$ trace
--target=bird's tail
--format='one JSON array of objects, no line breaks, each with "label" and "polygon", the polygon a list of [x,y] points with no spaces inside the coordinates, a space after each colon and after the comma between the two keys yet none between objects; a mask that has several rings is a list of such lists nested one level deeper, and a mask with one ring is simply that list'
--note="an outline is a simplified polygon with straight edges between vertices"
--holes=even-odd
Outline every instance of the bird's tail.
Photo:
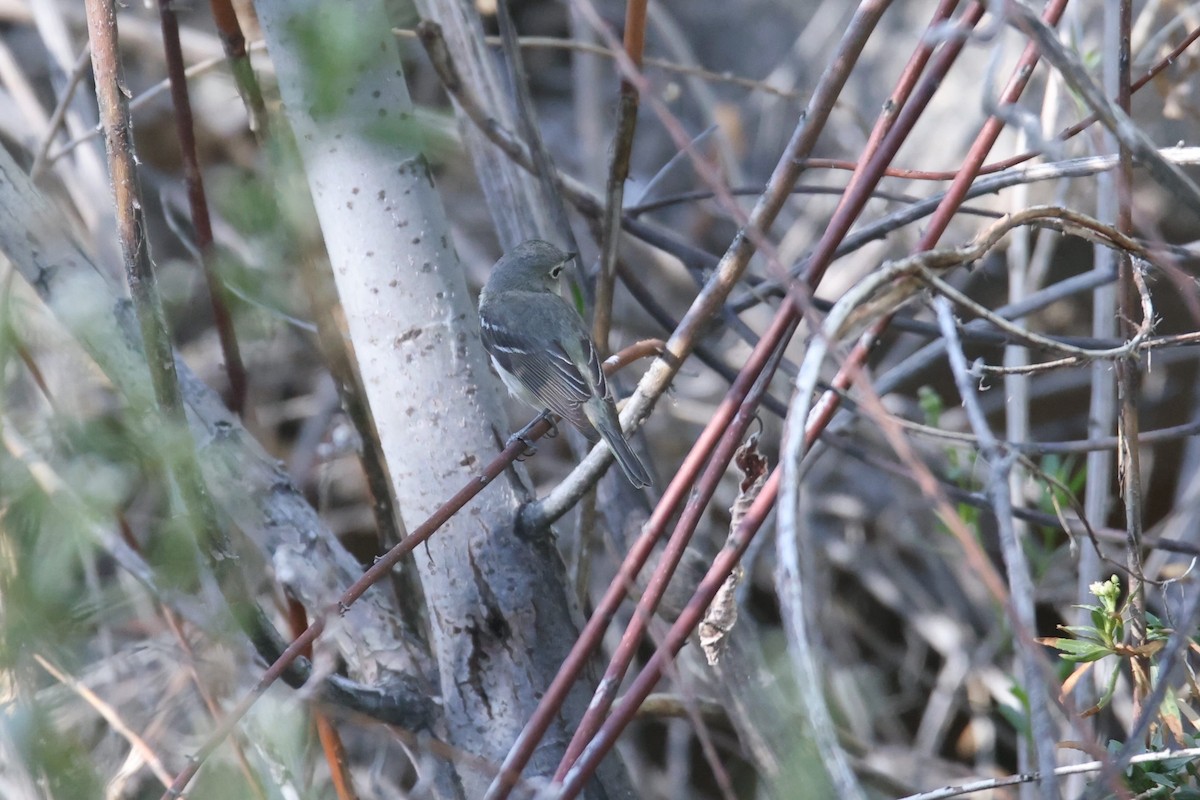
[{"label": "bird's tail", "polygon": [[613,454],[617,463],[631,483],[638,488],[648,487],[652,483],[646,467],[624,438],[621,428],[614,409],[606,409],[606,413],[588,414],[589,418]]},{"label": "bird's tail", "polygon": [[646,467],[624,438],[611,439],[606,437],[606,443],[612,451],[618,464],[630,482],[637,488],[649,487],[652,483]]}]

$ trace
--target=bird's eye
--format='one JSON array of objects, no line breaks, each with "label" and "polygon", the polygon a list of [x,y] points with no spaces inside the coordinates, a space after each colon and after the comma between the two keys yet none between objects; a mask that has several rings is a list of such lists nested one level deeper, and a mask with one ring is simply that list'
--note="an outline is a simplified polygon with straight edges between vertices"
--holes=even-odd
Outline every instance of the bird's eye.
[{"label": "bird's eye", "polygon": [[551,269],[550,274],[549,272],[551,278],[557,280],[560,276],[563,270],[564,266],[563,264],[559,264]]}]

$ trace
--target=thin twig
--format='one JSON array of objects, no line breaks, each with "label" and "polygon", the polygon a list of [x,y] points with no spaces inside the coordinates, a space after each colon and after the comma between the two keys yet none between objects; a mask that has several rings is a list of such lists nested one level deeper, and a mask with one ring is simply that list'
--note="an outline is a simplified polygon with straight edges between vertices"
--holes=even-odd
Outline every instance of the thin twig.
[{"label": "thin twig", "polygon": [[[679,151],[686,154],[697,176],[713,191],[720,206],[739,227],[739,238],[748,247],[761,253],[767,261],[769,267],[781,274],[783,270],[773,243],[765,236],[766,228],[760,228],[753,212],[748,216],[729,191],[729,186],[724,177],[696,146],[694,139],[687,132],[683,124],[649,82],[639,65],[619,45],[616,34],[602,17],[592,0],[573,0],[573,4],[613,50],[622,79],[635,87],[664,128]],[[647,408],[638,420],[644,419],[651,409]],[[604,448],[598,448],[593,453],[608,451]],[[772,196],[764,193],[763,198]]]},{"label": "thin twig", "polygon": [[[519,166],[532,174],[538,174],[538,169],[526,145],[500,122],[489,114],[480,99],[462,79],[448,47],[441,26],[431,20],[423,20],[417,28],[417,33],[432,66],[446,91],[452,96],[465,116],[496,146]],[[556,172],[553,177],[564,197],[585,214],[596,217],[602,208],[600,199],[584,184],[566,173]]]},{"label": "thin twig", "polygon": [[558,796],[562,800],[573,800],[581,791],[602,758],[612,749],[619,734],[635,716],[639,706],[651,692],[706,611],[730,572],[734,569],[773,507],[779,484],[779,471],[775,470],[738,528],[734,531],[684,609],[643,669],[630,685],[620,703],[614,706],[612,713],[566,776]]},{"label": "thin twig", "polygon": [[[1135,650],[1146,643],[1147,628],[1145,586],[1142,562],[1144,508],[1140,451],[1135,445],[1140,428],[1136,395],[1141,382],[1136,360],[1128,356],[1115,363],[1119,408],[1117,437],[1121,444],[1117,451],[1118,471],[1121,482],[1127,532],[1126,563],[1129,585],[1129,642]],[[1111,65],[1106,70],[1116,82],[1117,107],[1127,116],[1131,110],[1131,89],[1130,85],[1132,8],[1132,0],[1119,0],[1115,8],[1110,4],[1105,10],[1106,24],[1115,30],[1118,46]],[[1124,248],[1117,251],[1118,283],[1118,324],[1123,336],[1129,335],[1134,328],[1133,314],[1137,311],[1137,294],[1146,295],[1140,264],[1136,263],[1130,252]],[[1123,234],[1133,234],[1133,156],[1125,141],[1121,139],[1118,150],[1119,167],[1115,175],[1117,208],[1116,228]],[[1151,664],[1148,655],[1135,654],[1130,661],[1133,703],[1135,710],[1151,685]]]},{"label": "thin twig", "polygon": [[[683,75],[698,77],[714,83],[725,83],[791,100],[799,100],[803,97],[796,92],[774,86],[766,82],[741,77],[728,72],[716,72],[699,67],[681,64],[667,59],[645,56],[644,65]],[[614,59],[614,52],[606,47],[576,40],[557,37],[524,36],[517,39],[521,48],[541,48],[562,49]],[[401,38],[417,38],[421,34],[416,30],[396,28],[391,32]],[[502,36],[486,36],[484,41],[491,46],[502,46]]]},{"label": "thin twig", "polygon": [[[1018,451],[1029,458],[1053,454],[1067,455],[1103,450],[1113,450],[1119,445],[1116,435],[1084,439],[1063,441],[1006,441],[1000,442],[1004,448]],[[1200,418],[1186,423],[1140,432],[1137,441],[1138,446],[1160,443],[1173,442],[1183,438],[1200,435]],[[976,438],[970,433],[946,430],[907,420],[898,420],[901,426],[916,434],[950,443],[968,449],[975,449],[978,445]]]},{"label": "thin twig", "polygon": [[[1200,25],[1190,31],[1174,48],[1162,57],[1135,82],[1130,87],[1131,92],[1135,93],[1176,62],[1183,53],[1200,38]],[[889,167],[886,173],[888,177],[897,177],[911,180],[946,181],[954,178],[958,171],[931,171]],[[1003,171],[1043,155],[1041,151],[1034,150],[1021,153],[980,167],[978,175],[988,175]],[[1065,142],[1083,131],[1100,119],[1096,114],[1092,114],[1059,132],[1054,141]],[[856,163],[832,159],[809,159],[804,163],[807,168],[819,168],[851,170],[856,168]]]},{"label": "thin twig", "polygon": [[[884,460],[841,435],[826,432],[822,437],[822,441],[863,463],[888,475],[915,482],[920,489],[920,481],[907,464]],[[982,493],[964,489],[948,476],[934,476],[939,485],[939,489],[950,500],[984,510],[991,510],[991,500]],[[1081,514],[1080,520],[1067,520],[1067,532],[1072,535],[1091,532],[1097,539],[1112,543],[1125,544],[1125,531],[1088,525]],[[1186,542],[1163,538],[1147,538],[1146,547],[1193,556],[1200,556],[1200,546]],[[1058,516],[1026,508],[1017,507],[1012,510],[1015,517],[1033,524],[1048,527],[1062,526],[1064,520]],[[897,429],[909,427],[902,420],[895,419]]]},{"label": "thin twig", "polygon": [[[600,259],[595,278],[596,299],[591,336],[603,355],[608,352],[608,341],[611,326],[618,250],[624,205],[624,192],[629,173],[639,102],[639,88],[627,77],[622,77],[606,187],[604,213],[600,221]],[[647,0],[631,0],[627,3],[624,30],[624,55],[638,72],[642,69],[645,40]]]},{"label": "thin twig", "polygon": [[978,399],[977,393],[958,334],[949,299],[939,297],[933,301],[938,321],[946,342],[952,375],[973,431],[980,443],[980,453],[993,470],[988,480],[988,494],[991,499],[1009,584],[1015,636],[1023,675],[1022,686],[1029,706],[1031,735],[1037,756],[1036,761],[1040,773],[1039,788],[1043,800],[1055,800],[1058,796],[1058,785],[1052,768],[1058,736],[1050,714],[1049,701],[1039,662],[1043,653],[1034,640],[1036,628],[1034,589],[1027,558],[1014,528],[1009,477],[1015,458],[1013,454],[1005,452],[992,432]]},{"label": "thin twig", "polygon": [[539,187],[543,196],[541,202],[553,223],[553,233],[557,244],[563,244],[568,252],[578,252],[561,194],[556,188],[553,175],[557,172],[551,154],[545,144],[537,120],[535,106],[530,90],[530,82],[526,74],[515,27],[509,7],[510,0],[502,0],[496,7],[511,85],[515,95],[514,102],[519,124],[525,141],[531,152]]},{"label": "thin twig", "polygon": [[[736,450],[742,446],[745,433],[755,418],[760,404],[798,321],[793,318],[780,317],[775,324],[779,328],[765,335],[763,341],[775,345],[756,349],[729,393],[741,397],[737,412],[723,429],[717,429],[722,436],[712,449],[709,462],[696,484],[645,588],[583,718],[579,723],[556,772],[555,779],[561,780],[600,726],[613,702],[645,632],[704,513]],[[668,516],[659,512],[660,504],[645,527],[640,541],[655,541]],[[624,591],[631,587],[637,572],[626,567],[628,558],[611,586]],[[709,452],[708,446],[701,448],[703,437],[693,447],[694,452]]]},{"label": "thin twig", "polygon": [[[337,604],[316,616],[304,631],[294,639],[264,673],[252,689],[231,710],[197,750],[186,768],[178,774],[162,800],[172,800],[182,792],[202,764],[253,705],[285,671],[325,630],[329,615],[340,615],[353,604],[373,585],[387,576],[395,565],[416,547],[431,537],[444,524],[501,474],[528,447],[524,441],[514,440],[486,466],[478,477],[472,479],[405,539],[379,558],[362,576],[341,595]],[[528,440],[537,440],[549,430],[549,422],[543,421],[525,435]]]},{"label": "thin twig", "polygon": [[[1062,46],[1054,32],[1027,7],[1013,0],[1006,0],[1004,5],[1006,20],[1027,35],[1034,42],[1044,58],[1054,66],[1070,86],[1083,97],[1102,123],[1143,165],[1150,174],[1168,192],[1195,212],[1200,214],[1200,187],[1180,169],[1160,156],[1156,146],[1119,105],[1109,100],[1088,74],[1083,65]],[[1127,101],[1128,84],[1127,80],[1122,91]]]},{"label": "thin twig", "polygon": [[[1004,172],[975,180],[965,194],[963,200],[984,196],[1015,185],[1074,177],[1086,177],[1114,169],[1119,161],[1115,154],[1083,157],[1045,164],[1015,167]],[[840,257],[907,225],[927,217],[946,201],[949,192],[942,192],[898,210],[864,226],[845,238],[835,252],[835,257]],[[730,301],[730,308],[738,313],[770,296],[782,296],[786,290],[779,282],[768,280],[760,283],[744,296]],[[1185,148],[1171,147],[1160,151],[1163,158],[1180,165],[1193,165],[1200,162],[1200,148]],[[801,274],[807,269],[812,257],[808,255],[788,271],[793,277]]]},{"label": "thin twig", "polygon": [[926,251],[885,264],[842,296],[830,311],[826,325],[831,341],[839,341],[857,333],[879,319],[892,316],[902,306],[914,298],[922,285],[932,287],[986,319],[1019,342],[1088,359],[1125,357],[1137,351],[1149,334],[1153,323],[1153,311],[1147,290],[1141,293],[1142,323],[1132,338],[1115,347],[1107,349],[1091,349],[1072,345],[1027,331],[977,303],[938,277],[950,269],[977,261],[993,248],[1014,228],[1037,221],[1051,219],[1064,221],[1070,231],[1118,249],[1126,248],[1142,255],[1147,255],[1137,242],[1083,214],[1056,206],[1036,206],[1006,216],[983,231],[965,247]]},{"label": "thin twig", "polygon": [[[130,111],[136,111],[147,106],[162,94],[170,91],[170,79],[163,79],[130,100],[129,105]],[[102,129],[97,127],[67,142],[58,150],[47,158],[48,163],[53,163],[88,141],[102,135]],[[199,61],[186,69],[185,74],[188,79],[195,78],[221,66],[227,62],[228,56],[218,56]],[[265,43],[261,41],[253,41],[247,48],[249,53],[265,52]]]},{"label": "thin twig", "polygon": [[[635,205],[627,205],[624,212],[631,217],[640,217],[654,211],[680,204],[711,199],[715,196],[713,192],[705,190],[693,190],[659,197],[653,200],[640,202]],[[845,193],[845,187],[810,184],[798,184],[792,190],[793,194],[835,195],[839,196]],[[872,193],[872,198],[907,204],[920,202],[922,198],[912,194],[875,189]],[[1003,212],[995,211],[988,208],[963,206],[962,213],[988,217],[1000,217]],[[735,196],[758,196],[763,190],[762,186],[730,187],[730,193]]]},{"label": "thin twig", "polygon": [[[354,786],[344,745],[332,720],[320,707],[313,707],[310,712],[313,726],[316,730],[330,773],[330,777],[338,800],[357,800],[358,796]],[[293,598],[287,598],[287,609],[290,632],[293,637],[300,635],[308,625],[306,612],[302,604]],[[313,656],[313,649],[311,644],[301,653],[310,660]]]},{"label": "thin twig", "polygon": [[218,273],[212,228],[202,174],[198,158],[190,97],[184,67],[178,20],[170,0],[159,0],[159,4],[165,61],[170,83],[176,129],[195,238],[220,346],[224,356],[229,388],[229,404],[234,413],[244,416],[247,391],[247,373],[242,360],[225,289]]},{"label": "thin twig", "polygon": [[48,123],[48,128],[36,153],[30,171],[30,178],[36,182],[47,167],[49,150],[59,129],[62,125],[79,84],[89,71],[90,63],[90,52],[86,45],[79,55],[66,87],[62,92]]},{"label": "thin twig", "polygon": [[223,49],[248,116],[250,129],[260,141],[266,140],[269,130],[269,122],[262,93],[249,58],[249,49],[231,0],[210,0],[212,15]]},{"label": "thin twig", "polygon": [[53,677],[78,695],[86,702],[108,723],[112,730],[127,741],[147,765],[163,786],[170,786],[171,778],[157,755],[144,739],[125,723],[115,709],[83,683],[54,665],[39,653],[33,653],[33,659]]},{"label": "thin twig", "polygon": [[[1023,774],[981,780],[954,786],[950,786],[906,796],[898,800],[938,800],[986,791],[992,791],[1010,786],[1039,781],[1041,776],[1037,771]],[[1130,758],[1127,763],[1141,765],[1176,759],[1200,759],[1200,747],[1140,754]],[[1058,767],[1053,770],[1054,775],[1059,777],[1100,771],[1107,765],[1108,761],[1090,761],[1084,763]]]}]

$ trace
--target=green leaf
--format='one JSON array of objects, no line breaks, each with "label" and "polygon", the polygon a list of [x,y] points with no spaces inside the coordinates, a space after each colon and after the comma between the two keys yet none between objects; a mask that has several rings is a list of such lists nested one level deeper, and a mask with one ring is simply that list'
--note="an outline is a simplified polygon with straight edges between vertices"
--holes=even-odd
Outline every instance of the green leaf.
[{"label": "green leaf", "polygon": [[1069,639],[1059,639],[1053,646],[1060,651],[1060,658],[1075,662],[1088,662],[1097,661],[1112,654],[1112,650],[1102,645],[1084,641]]},{"label": "green leaf", "polygon": [[1107,644],[1108,642],[1097,629],[1090,626],[1059,626],[1060,630],[1070,634],[1077,639],[1088,641],[1099,644]]}]

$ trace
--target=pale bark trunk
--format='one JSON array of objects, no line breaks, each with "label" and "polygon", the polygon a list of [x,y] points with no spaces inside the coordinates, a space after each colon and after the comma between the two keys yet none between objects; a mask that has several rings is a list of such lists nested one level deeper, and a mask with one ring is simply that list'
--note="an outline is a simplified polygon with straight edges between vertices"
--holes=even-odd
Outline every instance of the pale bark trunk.
[{"label": "pale bark trunk", "polygon": [[[268,1],[256,6],[312,193],[358,363],[402,515],[410,526],[423,521],[493,457],[509,432],[498,382],[490,374],[479,338],[478,320],[428,166],[413,142],[418,140],[397,47],[379,4]],[[414,553],[428,603],[449,742],[490,761],[500,763],[578,632],[562,563],[551,541],[523,542],[511,533],[518,500],[511,482],[499,479]],[[533,774],[551,773],[566,741],[562,728],[551,732],[531,767]],[[357,43],[334,64],[321,44],[334,29],[338,40],[352,35]],[[461,770],[466,797],[481,796],[491,776]],[[569,711],[576,719],[587,696],[579,694]]]}]

